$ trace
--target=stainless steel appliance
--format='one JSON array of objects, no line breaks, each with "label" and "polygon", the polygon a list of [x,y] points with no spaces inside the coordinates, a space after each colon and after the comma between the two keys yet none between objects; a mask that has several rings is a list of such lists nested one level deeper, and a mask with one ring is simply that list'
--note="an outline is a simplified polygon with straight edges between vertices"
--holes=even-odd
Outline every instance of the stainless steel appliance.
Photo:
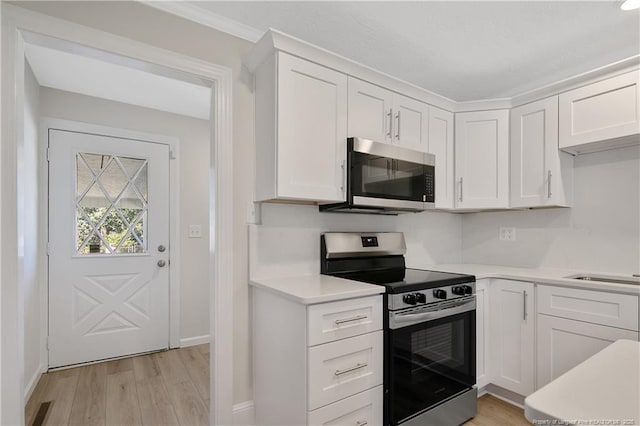
[{"label": "stainless steel appliance", "polygon": [[320,211],[363,213],[394,214],[423,211],[435,207],[435,155],[360,138],[348,138],[347,143],[346,178],[347,189],[346,202],[319,206]]},{"label": "stainless steel appliance", "polygon": [[384,422],[385,426],[452,426],[461,424],[477,414],[475,319],[475,276],[406,268],[404,257],[406,247],[403,233],[325,233],[321,238],[321,273],[334,276],[386,286],[385,298]]}]

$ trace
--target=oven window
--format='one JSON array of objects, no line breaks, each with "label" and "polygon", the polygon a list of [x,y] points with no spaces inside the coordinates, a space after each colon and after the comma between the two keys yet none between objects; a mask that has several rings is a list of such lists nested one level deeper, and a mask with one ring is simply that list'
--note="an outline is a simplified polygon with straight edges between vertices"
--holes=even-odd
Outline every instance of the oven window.
[{"label": "oven window", "polygon": [[351,152],[351,189],[354,196],[396,199],[423,202],[427,192],[425,188],[425,175],[427,167],[421,164],[355,152]]},{"label": "oven window", "polygon": [[391,402],[390,411],[392,424],[396,424],[469,388],[475,383],[475,310],[452,316],[390,331],[389,346],[389,374]]}]

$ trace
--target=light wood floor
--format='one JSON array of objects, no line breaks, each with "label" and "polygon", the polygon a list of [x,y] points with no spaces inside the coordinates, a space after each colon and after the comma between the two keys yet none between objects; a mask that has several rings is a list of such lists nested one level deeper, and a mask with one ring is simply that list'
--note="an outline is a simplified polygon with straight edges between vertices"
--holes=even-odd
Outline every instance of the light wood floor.
[{"label": "light wood floor", "polygon": [[25,409],[25,425],[32,425],[41,403],[53,400],[43,425],[119,425],[190,425],[209,425],[209,345],[200,345],[141,356],[96,364],[44,374],[40,380]]},{"label": "light wood floor", "polygon": [[[25,409],[26,425],[32,426],[41,403],[52,401],[43,425],[121,426],[130,425],[179,425],[192,426],[209,424],[209,344],[107,362],[44,374],[38,384]],[[523,410],[490,395],[485,395],[478,400],[478,415],[464,425],[469,426],[511,426],[530,425],[524,417]]]},{"label": "light wood floor", "polygon": [[467,426],[527,426],[531,425],[524,416],[524,411],[520,408],[510,404],[500,399],[490,395],[485,395],[478,399],[478,415],[464,425]]}]

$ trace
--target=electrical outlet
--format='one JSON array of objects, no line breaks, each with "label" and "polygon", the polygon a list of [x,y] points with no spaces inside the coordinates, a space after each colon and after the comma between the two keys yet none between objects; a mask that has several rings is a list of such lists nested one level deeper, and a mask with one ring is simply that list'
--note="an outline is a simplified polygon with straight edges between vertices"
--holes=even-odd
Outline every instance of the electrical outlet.
[{"label": "electrical outlet", "polygon": [[201,225],[189,225],[189,238],[201,238],[202,233],[201,229]]},{"label": "electrical outlet", "polygon": [[502,241],[516,241],[516,232],[514,227],[501,227],[499,231],[499,239]]}]

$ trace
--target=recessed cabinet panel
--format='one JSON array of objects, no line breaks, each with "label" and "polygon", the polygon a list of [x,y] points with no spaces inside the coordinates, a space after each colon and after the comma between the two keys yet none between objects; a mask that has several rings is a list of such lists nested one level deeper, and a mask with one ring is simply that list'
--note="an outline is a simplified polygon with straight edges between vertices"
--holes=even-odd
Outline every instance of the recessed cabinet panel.
[{"label": "recessed cabinet panel", "polygon": [[359,137],[376,141],[391,143],[391,130],[393,118],[391,110],[393,93],[378,86],[365,82],[361,80],[349,77],[348,82],[348,137]]},{"label": "recessed cabinet panel", "polygon": [[486,208],[507,208],[509,204],[508,194],[509,146],[508,128],[509,110],[497,110],[477,112],[458,113],[455,120],[456,130],[455,156],[457,193],[456,206],[463,209]]},{"label": "recessed cabinet panel", "polygon": [[277,175],[278,195],[283,198],[304,199],[319,201],[341,201],[345,199],[341,157],[345,159],[347,131],[346,112],[347,79],[346,75],[279,52],[278,73],[278,157]]},{"label": "recessed cabinet panel", "polygon": [[558,150],[558,97],[554,96],[546,99],[521,106],[511,110],[511,136],[510,140],[511,170],[511,196],[510,203],[511,207],[526,207],[569,206],[572,194],[573,160],[570,154]]},{"label": "recessed cabinet panel", "polygon": [[453,209],[455,196],[454,191],[454,117],[453,113],[430,106],[429,113],[428,137],[429,143],[428,152],[435,155],[436,159],[435,174],[435,204],[437,209]]},{"label": "recessed cabinet panel", "polygon": [[546,315],[537,315],[537,387],[540,388],[603,349],[616,340],[623,339],[638,340],[638,332]]},{"label": "recessed cabinet panel", "polygon": [[429,105],[410,98],[395,93],[393,112],[394,116],[393,137],[393,142],[401,146],[423,152],[428,152],[428,123]]},{"label": "recessed cabinet panel", "polygon": [[363,392],[310,412],[308,416],[308,425],[315,425],[332,426],[343,425],[383,425],[382,415],[383,411],[383,387],[379,386],[364,392]]},{"label": "recessed cabinet panel", "polygon": [[532,283],[498,279],[492,281],[490,286],[491,312],[492,383],[524,396],[528,395],[534,391],[534,325],[535,321],[534,302],[534,287]]},{"label": "recessed cabinet panel", "polygon": [[560,148],[575,153],[587,152],[640,143],[640,75],[640,71],[634,71],[569,91],[560,95],[560,121],[559,144]]}]

